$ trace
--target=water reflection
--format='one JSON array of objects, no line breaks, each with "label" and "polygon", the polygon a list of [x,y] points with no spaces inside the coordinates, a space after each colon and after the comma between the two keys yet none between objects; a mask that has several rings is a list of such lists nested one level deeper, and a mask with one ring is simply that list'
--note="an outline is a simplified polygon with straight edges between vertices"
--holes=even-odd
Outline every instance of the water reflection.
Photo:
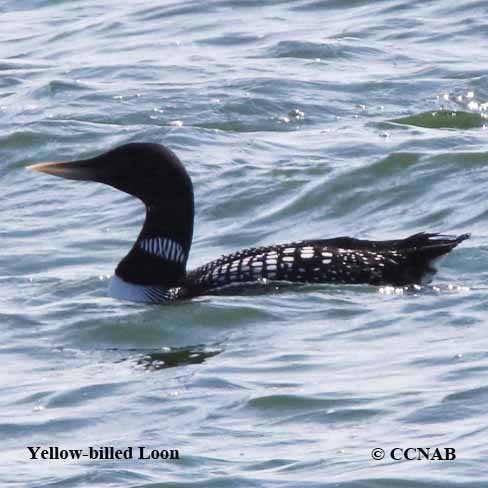
[{"label": "water reflection", "polygon": [[[193,364],[201,364],[207,359],[215,356],[221,353],[223,349],[215,346],[202,345],[175,347],[164,347],[159,349],[151,350],[132,349],[123,351],[129,356],[120,358],[117,362],[131,361],[138,366],[148,370],[157,370]],[[118,353],[123,352],[115,348]]]}]

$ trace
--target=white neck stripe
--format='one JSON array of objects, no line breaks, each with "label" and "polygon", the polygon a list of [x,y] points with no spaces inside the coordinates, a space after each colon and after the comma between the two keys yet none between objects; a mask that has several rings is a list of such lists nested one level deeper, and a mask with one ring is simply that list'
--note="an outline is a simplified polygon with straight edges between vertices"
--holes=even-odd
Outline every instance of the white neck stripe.
[{"label": "white neck stripe", "polygon": [[182,246],[178,243],[170,239],[158,237],[151,238],[143,239],[138,242],[138,247],[148,254],[157,256],[167,260],[183,263],[185,259],[185,254]]}]

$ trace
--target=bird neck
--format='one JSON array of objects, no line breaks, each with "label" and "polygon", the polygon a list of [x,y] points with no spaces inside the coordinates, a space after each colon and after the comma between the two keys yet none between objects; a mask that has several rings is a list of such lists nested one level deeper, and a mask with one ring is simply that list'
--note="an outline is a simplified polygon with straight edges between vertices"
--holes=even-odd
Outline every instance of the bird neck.
[{"label": "bird neck", "polygon": [[189,197],[178,198],[167,201],[146,204],[146,218],[142,229],[132,249],[118,265],[115,274],[125,282],[145,286],[174,287],[181,283],[186,273],[186,265],[192,241],[194,213],[193,191]]}]

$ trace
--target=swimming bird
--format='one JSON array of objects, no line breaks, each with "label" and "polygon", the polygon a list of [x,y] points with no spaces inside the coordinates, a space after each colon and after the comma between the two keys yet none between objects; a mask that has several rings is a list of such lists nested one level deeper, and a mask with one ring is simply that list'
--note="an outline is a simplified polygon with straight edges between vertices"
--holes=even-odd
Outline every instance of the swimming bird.
[{"label": "swimming bird", "polygon": [[362,284],[402,286],[422,283],[429,280],[435,272],[434,261],[468,238],[469,234],[454,236],[431,233],[418,233],[404,239],[380,241],[363,240],[347,237],[302,241],[245,249],[222,257],[190,271],[186,267],[192,241],[194,217],[194,196],[191,178],[176,155],[165,146],[149,143],[128,143],[92,158],[68,162],[43,163],[28,166],[29,169],[73,180],[87,180],[106,184],[140,199],[146,206],[146,218],[139,236],[129,252],[119,263],[110,284],[110,295],[116,298],[138,302],[159,303],[200,295],[232,285],[246,285],[271,281],[310,283]]}]

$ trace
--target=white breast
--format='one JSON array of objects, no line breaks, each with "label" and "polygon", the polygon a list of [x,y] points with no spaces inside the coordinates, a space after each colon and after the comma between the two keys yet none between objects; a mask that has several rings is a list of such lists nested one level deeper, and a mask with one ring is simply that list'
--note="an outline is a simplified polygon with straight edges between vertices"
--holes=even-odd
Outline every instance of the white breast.
[{"label": "white breast", "polygon": [[110,281],[109,289],[109,293],[111,297],[123,300],[146,303],[163,303],[175,299],[177,295],[179,288],[174,288],[168,289],[155,286],[147,286],[126,282],[115,274]]}]

